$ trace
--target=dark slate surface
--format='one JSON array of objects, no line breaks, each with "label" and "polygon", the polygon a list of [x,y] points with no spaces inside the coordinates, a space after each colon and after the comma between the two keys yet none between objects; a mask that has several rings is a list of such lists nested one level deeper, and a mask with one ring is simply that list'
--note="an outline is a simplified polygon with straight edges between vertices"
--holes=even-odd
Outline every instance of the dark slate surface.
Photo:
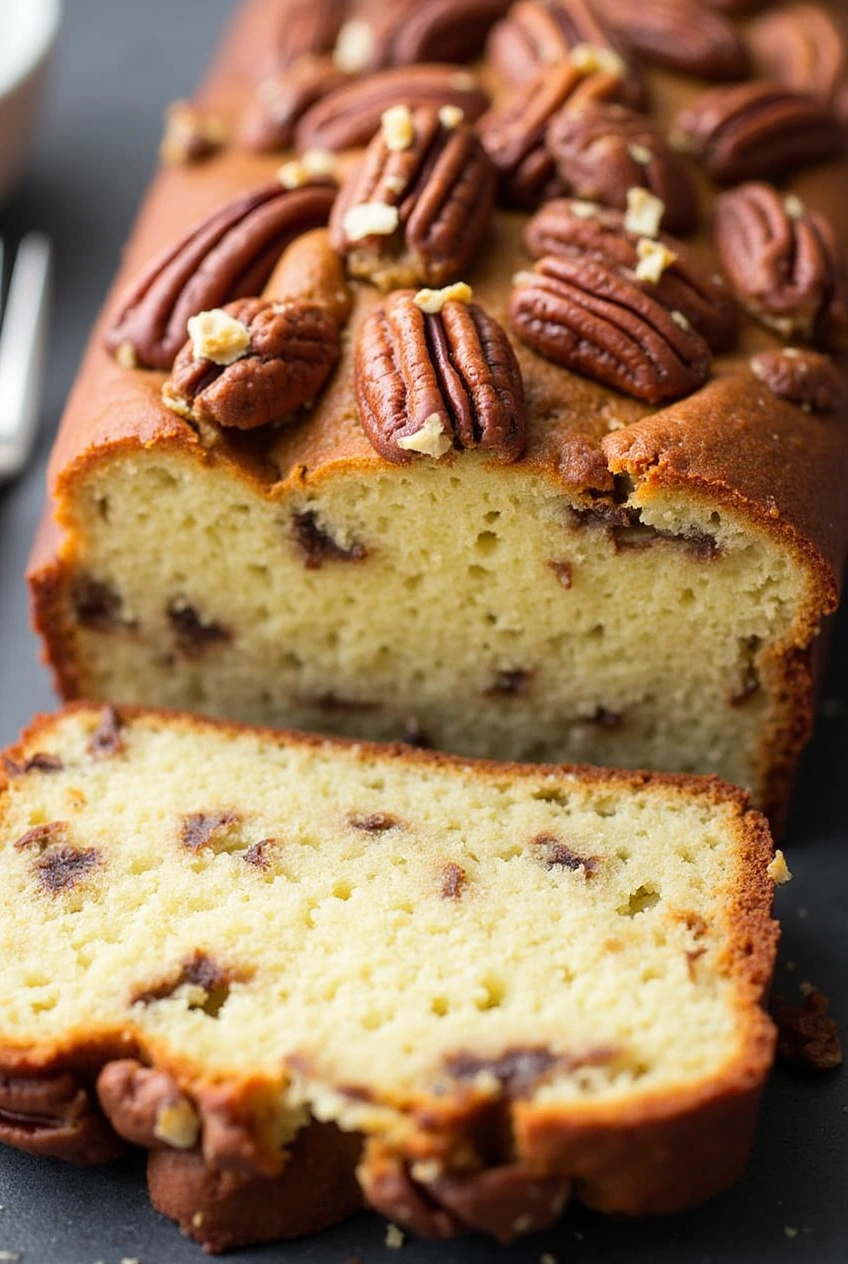
[{"label": "dark slate surface", "polygon": [[[69,0],[50,104],[26,180],[12,205],[0,213],[0,232],[12,245],[27,228],[39,227],[52,235],[58,251],[58,296],[39,461],[17,485],[0,492],[0,743],[9,742],[35,710],[51,706],[51,691],[29,628],[22,572],[41,506],[45,455],[86,337],[151,171],[163,104],[190,89],[211,52],[227,10],[229,0],[153,0],[131,5],[108,0]],[[544,1250],[569,1264],[762,1264],[836,1264],[848,1258],[848,1080],[844,1074],[810,1080],[777,1071],[767,1093],[755,1151],[747,1176],[736,1189],[699,1212],[657,1223],[609,1223],[578,1210],[558,1232],[504,1251],[475,1239],[456,1244],[406,1244],[400,1254],[384,1247],[384,1224],[365,1215],[315,1240],[245,1252],[238,1259],[317,1264],[343,1264],[351,1257],[402,1264],[483,1264],[484,1260],[536,1264]],[[844,804],[848,771],[848,626],[837,640],[818,736],[805,765],[786,847],[796,878],[777,898],[785,930],[777,988],[794,997],[801,980],[812,980],[830,994],[840,1023],[848,1017],[848,812]],[[199,1264],[203,1254],[148,1207],[140,1164],[132,1162],[108,1171],[81,1170],[0,1150],[0,1251],[19,1252],[25,1264],[118,1264],[122,1258],[137,1258],[141,1264]]]}]

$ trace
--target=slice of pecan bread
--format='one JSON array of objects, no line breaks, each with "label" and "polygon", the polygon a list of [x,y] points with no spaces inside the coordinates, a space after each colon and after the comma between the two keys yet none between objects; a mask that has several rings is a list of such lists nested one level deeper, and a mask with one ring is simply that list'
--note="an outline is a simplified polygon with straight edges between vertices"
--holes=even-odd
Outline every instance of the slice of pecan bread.
[{"label": "slice of pecan bread", "polygon": [[775,943],[768,829],[740,792],[712,779],[461,762],[445,756],[234,727],[172,713],[78,707],[38,722],[5,759],[0,777],[0,1138],[21,1148],[88,1162],[111,1158],[119,1136],[151,1150],[151,1190],[156,1204],[212,1249],[315,1229],[357,1207],[362,1196],[406,1229],[437,1237],[477,1228],[505,1240],[554,1222],[571,1196],[609,1213],[665,1213],[697,1203],[734,1180],[745,1161],[775,1037],[761,1002],[772,972]]}]

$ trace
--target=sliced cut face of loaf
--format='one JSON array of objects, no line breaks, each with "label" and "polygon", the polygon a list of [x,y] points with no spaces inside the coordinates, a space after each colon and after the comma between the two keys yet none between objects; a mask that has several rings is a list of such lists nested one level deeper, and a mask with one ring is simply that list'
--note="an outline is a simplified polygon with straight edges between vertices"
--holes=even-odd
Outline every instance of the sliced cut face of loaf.
[{"label": "sliced cut face of loaf", "polygon": [[18,1145],[51,1150],[43,1124],[16,1130],[3,1115],[4,1094],[70,1073],[87,1092],[98,1077],[99,1098],[115,1129],[132,1141],[202,1157],[211,1172],[234,1167],[266,1177],[279,1173],[285,1146],[313,1119],[367,1139],[359,1177],[370,1200],[409,1228],[437,1234],[475,1226],[506,1238],[552,1220],[571,1192],[606,1211],[653,1212],[688,1206],[732,1181],[746,1159],[760,1090],[772,1059],[773,1031],[760,1003],[773,968],[769,831],[741,793],[714,780],[462,762],[444,756],[226,726],[175,714],[80,707],[38,723],[8,756],[0,804],[0,1135]]}]

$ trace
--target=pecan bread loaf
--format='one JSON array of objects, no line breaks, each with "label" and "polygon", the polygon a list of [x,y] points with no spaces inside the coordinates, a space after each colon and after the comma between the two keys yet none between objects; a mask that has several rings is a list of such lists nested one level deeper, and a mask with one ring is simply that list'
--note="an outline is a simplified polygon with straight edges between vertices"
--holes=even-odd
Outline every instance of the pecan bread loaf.
[{"label": "pecan bread loaf", "polygon": [[307,738],[162,712],[80,706],[37,722],[0,765],[0,1140],[30,1151],[88,1163],[111,1160],[123,1140],[148,1148],[154,1204],[210,1249],[312,1231],[367,1202],[409,1231],[442,1238],[475,1228],[503,1240],[552,1225],[572,1196],[608,1214],[670,1213],[706,1198],[735,1179],[745,1161],[775,1037],[761,1000],[771,977],[777,932],[770,915],[774,871],[768,828],[741,791],[705,778],[464,762],[434,753]]},{"label": "pecan bread loaf", "polygon": [[840,234],[848,191],[844,150],[845,46],[838,5],[808,23],[809,5],[780,9],[780,58],[769,11],[738,20],[689,0],[652,6],[570,0],[352,5],[249,0],[196,104],[171,113],[168,164],[150,196],[70,404],[51,463],[52,504],[31,565],[36,618],[62,695],[181,706],[242,720],[425,744],[472,756],[593,762],[719,774],[752,790],[757,805],[779,818],[811,723],[819,631],[837,603],[847,535],[848,434],[843,371],[848,310]]}]

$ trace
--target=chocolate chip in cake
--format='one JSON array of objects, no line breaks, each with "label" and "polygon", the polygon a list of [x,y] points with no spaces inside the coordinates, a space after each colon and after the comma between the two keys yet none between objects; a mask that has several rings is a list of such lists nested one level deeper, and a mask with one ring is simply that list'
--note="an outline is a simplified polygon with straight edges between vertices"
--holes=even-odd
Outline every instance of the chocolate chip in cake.
[{"label": "chocolate chip in cake", "polygon": [[405,721],[401,740],[406,744],[421,749],[433,749],[434,743],[428,733],[423,727],[415,716],[411,716]]},{"label": "chocolate chip in cake", "polygon": [[226,642],[232,639],[232,632],[227,626],[213,621],[207,622],[202,619],[197,610],[180,597],[169,602],[166,611],[168,620],[176,635],[177,647],[187,657],[200,657],[211,644]]},{"label": "chocolate chip in cake", "polygon": [[530,690],[533,672],[522,669],[506,669],[496,671],[493,682],[485,691],[486,697],[501,698],[526,697]]},{"label": "chocolate chip in cake", "polygon": [[599,862],[597,857],[584,857],[575,852],[565,843],[554,835],[540,834],[531,840],[531,845],[543,850],[544,862],[547,869],[561,868],[576,871],[582,869],[587,877],[592,875],[597,869]]},{"label": "chocolate chip in cake", "polygon": [[572,568],[571,563],[565,560],[549,561],[549,566],[554,573],[560,585],[567,590],[572,587]]},{"label": "chocolate chip in cake", "polygon": [[397,828],[403,828],[401,821],[392,814],[379,812],[369,814],[351,813],[348,818],[349,824],[354,828],[361,831],[378,833]]},{"label": "chocolate chip in cake", "polygon": [[488,1059],[468,1053],[461,1053],[448,1056],[445,1060],[445,1067],[452,1078],[459,1080],[473,1080],[483,1074],[491,1076],[499,1081],[505,1093],[510,1097],[519,1098],[529,1096],[538,1084],[559,1062],[558,1056],[548,1049],[541,1047],[517,1047],[506,1052],[499,1057]]},{"label": "chocolate chip in cake", "polygon": [[357,712],[374,710],[379,707],[380,703],[366,699],[352,699],[343,697],[332,691],[327,691],[320,694],[299,699],[303,705],[314,707],[326,712]]},{"label": "chocolate chip in cake", "polygon": [[69,846],[61,846],[56,848],[47,848],[35,861],[34,868],[39,881],[51,894],[64,891],[78,884],[96,867],[100,858],[96,848],[77,849]]},{"label": "chocolate chip in cake", "polygon": [[592,725],[600,728],[611,729],[619,728],[623,722],[623,715],[599,704],[592,713],[586,716],[580,717],[580,723]]},{"label": "chocolate chip in cake", "polygon": [[125,617],[123,611],[124,605],[123,598],[112,584],[85,573],[75,576],[71,591],[71,601],[77,623],[82,626],[105,632],[120,628],[131,629],[136,627],[136,622]]},{"label": "chocolate chip in cake", "polygon": [[107,705],[101,714],[100,721],[88,744],[88,753],[95,759],[105,758],[122,754],[124,750],[124,743],[121,734],[123,723],[119,715],[113,707]]},{"label": "chocolate chip in cake", "polygon": [[65,766],[62,759],[58,756],[43,752],[36,752],[21,763],[4,756],[4,764],[9,776],[22,776],[34,771],[46,773],[57,773],[63,771]]},{"label": "chocolate chip in cake", "polygon": [[239,814],[228,810],[214,812],[200,812],[184,816],[182,820],[180,839],[182,845],[192,851],[198,851],[203,848],[212,846],[215,850],[230,850],[226,845],[234,827],[240,824],[242,819]]},{"label": "chocolate chip in cake", "polygon": [[296,541],[304,556],[304,564],[307,569],[319,569],[325,562],[338,561],[359,562],[367,556],[367,549],[360,542],[353,542],[348,546],[341,545],[320,525],[315,511],[309,510],[293,514],[294,533]]},{"label": "chocolate chip in cake", "polygon": [[440,892],[442,898],[446,899],[457,900],[461,898],[467,883],[467,875],[465,870],[454,862],[447,862],[442,869],[442,880]]},{"label": "chocolate chip in cake", "polygon": [[242,858],[245,863],[263,871],[269,868],[268,852],[276,845],[278,840],[271,838],[266,838],[251,845],[244,853]]},{"label": "chocolate chip in cake", "polygon": [[245,980],[249,977],[244,971],[225,968],[203,950],[197,950],[183,962],[177,973],[151,986],[135,990],[131,998],[131,1004],[147,1005],[173,996],[180,987],[188,986],[198,989],[206,995],[204,999],[190,1000],[189,1009],[201,1009],[210,1017],[217,1018],[230,993],[231,983]]}]

